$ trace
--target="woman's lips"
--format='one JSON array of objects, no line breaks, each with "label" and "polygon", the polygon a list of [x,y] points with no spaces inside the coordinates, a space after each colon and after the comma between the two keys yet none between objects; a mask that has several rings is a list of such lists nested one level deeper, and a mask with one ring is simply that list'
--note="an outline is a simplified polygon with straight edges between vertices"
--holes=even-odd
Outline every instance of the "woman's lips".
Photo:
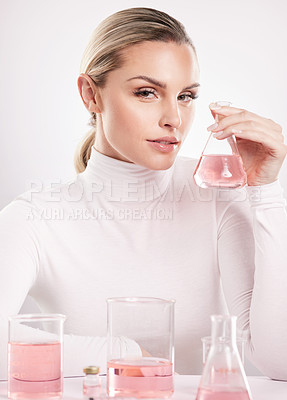
[{"label": "woman's lips", "polygon": [[147,140],[148,143],[154,148],[159,151],[167,153],[172,151],[175,150],[179,143],[179,141],[174,137],[163,137],[153,140]]}]

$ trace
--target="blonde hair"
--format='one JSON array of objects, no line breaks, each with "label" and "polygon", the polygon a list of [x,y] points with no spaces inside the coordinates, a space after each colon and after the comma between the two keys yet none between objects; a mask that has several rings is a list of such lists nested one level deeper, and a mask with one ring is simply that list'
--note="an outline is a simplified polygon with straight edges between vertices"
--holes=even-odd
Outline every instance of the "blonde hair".
[{"label": "blonde hair", "polygon": [[[94,31],[84,52],[81,63],[80,72],[89,75],[98,87],[104,87],[109,72],[121,67],[124,61],[122,54],[122,50],[130,46],[146,41],[153,41],[174,42],[178,44],[187,44],[191,46],[196,54],[194,46],[183,25],[178,21],[164,12],[155,9],[138,7],[119,11],[113,14],[101,22]],[[93,127],[79,145],[75,154],[74,161],[77,173],[84,172],[91,154],[91,150],[95,140],[96,114],[92,112],[89,124]]]}]

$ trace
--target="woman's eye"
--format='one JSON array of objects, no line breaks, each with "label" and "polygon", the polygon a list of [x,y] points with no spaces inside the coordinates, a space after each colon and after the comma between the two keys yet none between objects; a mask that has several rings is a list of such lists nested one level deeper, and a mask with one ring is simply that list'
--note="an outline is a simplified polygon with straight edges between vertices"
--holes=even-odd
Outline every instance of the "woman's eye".
[{"label": "woman's eye", "polygon": [[184,93],[180,95],[179,94],[178,99],[181,101],[188,102],[192,100],[196,100],[194,99],[198,98],[198,95],[197,95],[190,93]]},{"label": "woman's eye", "polygon": [[138,90],[134,92],[135,95],[139,97],[150,99],[154,97],[155,93],[156,92],[152,90],[142,89],[140,90]]}]

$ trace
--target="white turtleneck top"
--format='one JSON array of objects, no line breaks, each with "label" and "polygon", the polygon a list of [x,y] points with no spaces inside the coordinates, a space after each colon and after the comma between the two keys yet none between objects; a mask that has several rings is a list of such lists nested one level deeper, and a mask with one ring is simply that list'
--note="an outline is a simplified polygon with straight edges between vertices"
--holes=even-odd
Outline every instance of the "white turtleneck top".
[{"label": "white turtleneck top", "polygon": [[229,312],[238,316],[238,327],[247,335],[249,343],[248,357],[264,374],[277,379],[287,379],[287,219],[281,186],[278,181],[261,187],[249,187],[239,190],[222,190],[200,189],[193,183],[194,160],[180,156],[169,170],[155,171],[107,157],[93,149],[87,168],[71,182],[54,186],[48,189],[37,188],[18,197],[0,212],[0,264],[1,268],[0,297],[1,322],[0,329],[0,379],[6,377],[7,317],[18,313],[27,294],[33,297],[43,312],[65,314],[65,375],[80,375],[83,367],[90,364],[100,365],[104,372],[106,365],[106,297],[149,296],[176,300],[175,315],[175,371],[185,374],[200,374],[202,369],[200,337],[210,335],[210,315]]}]

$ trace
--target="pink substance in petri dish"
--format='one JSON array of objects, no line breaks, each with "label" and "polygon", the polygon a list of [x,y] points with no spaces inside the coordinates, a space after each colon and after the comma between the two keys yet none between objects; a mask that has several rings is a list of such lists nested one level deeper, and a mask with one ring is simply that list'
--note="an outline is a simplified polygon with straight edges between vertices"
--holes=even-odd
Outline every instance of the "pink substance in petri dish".
[{"label": "pink substance in petri dish", "polygon": [[238,155],[203,155],[200,159],[196,170],[194,174],[194,178],[196,182],[199,186],[207,188],[212,187],[238,188],[244,186],[246,183],[246,175],[243,167],[242,158]]},{"label": "pink substance in petri dish", "polygon": [[8,356],[9,360],[8,365],[8,397],[14,399],[27,399],[58,398],[62,396],[62,381],[61,358],[61,342],[54,342],[52,343],[27,344],[25,343],[8,343]]},{"label": "pink substance in petri dish", "polygon": [[121,359],[115,360],[111,360],[107,365],[108,371],[107,375],[108,381],[107,387],[109,396],[145,398],[167,398],[174,392],[173,379],[173,366],[171,362],[167,360],[158,358],[145,357],[140,360],[125,360]]}]

